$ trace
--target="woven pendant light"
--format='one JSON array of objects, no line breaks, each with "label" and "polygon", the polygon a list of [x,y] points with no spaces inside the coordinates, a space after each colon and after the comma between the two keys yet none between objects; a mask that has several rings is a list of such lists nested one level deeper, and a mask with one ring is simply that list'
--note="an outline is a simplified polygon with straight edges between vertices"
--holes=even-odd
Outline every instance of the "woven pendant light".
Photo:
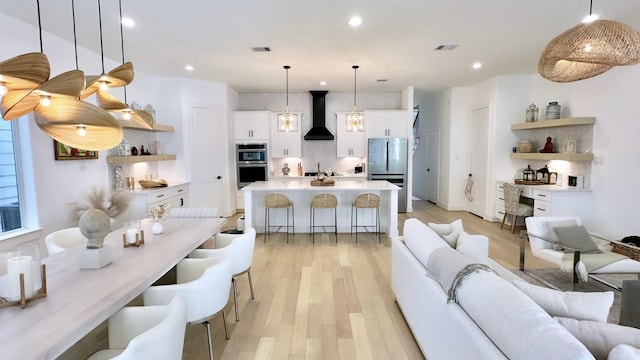
[{"label": "woven pendant light", "polygon": [[99,90],[106,90],[106,88],[110,88],[121,87],[130,84],[134,78],[134,73],[133,64],[130,62],[126,62],[107,73],[105,73],[104,64],[104,55],[102,29],[101,2],[98,0],[98,9],[99,21],[100,39],[102,74],[95,76],[86,76],[86,87],[80,97],[83,99],[95,93]]},{"label": "woven pendant light", "polygon": [[97,151],[110,149],[121,143],[123,135],[123,130],[118,121],[106,111],[98,107],[77,99],[70,99],[58,98],[48,106],[37,104],[34,114],[35,122],[41,130],[54,139],[69,146],[80,149]]},{"label": "woven pendant light", "polygon": [[11,90],[16,90],[33,89],[46,81],[50,75],[50,68],[47,56],[41,52],[34,52],[21,55],[0,62],[0,85],[2,88],[1,94]]},{"label": "woven pendant light", "polygon": [[615,66],[636,64],[640,62],[640,32],[625,24],[610,20],[596,20],[589,23],[580,24],[566,31],[555,38],[546,46],[538,62],[538,70],[541,76],[554,82],[570,82],[589,78],[601,74]]},{"label": "woven pendant light", "polygon": [[131,121],[144,128],[149,129],[153,129],[153,117],[148,111],[134,109],[130,109],[129,106],[119,100],[108,92],[98,91],[96,94],[96,99],[99,107],[110,112],[118,113],[123,115],[128,111]]}]

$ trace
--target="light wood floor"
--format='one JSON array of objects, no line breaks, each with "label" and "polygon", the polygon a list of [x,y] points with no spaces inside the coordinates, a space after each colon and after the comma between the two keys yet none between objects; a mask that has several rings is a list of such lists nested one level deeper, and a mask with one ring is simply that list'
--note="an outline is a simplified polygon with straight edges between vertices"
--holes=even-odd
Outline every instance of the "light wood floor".
[{"label": "light wood floor", "polygon": [[[238,280],[240,322],[235,323],[231,301],[227,309],[231,340],[225,340],[221,316],[212,320],[215,359],[424,359],[393,297],[390,287],[390,243],[388,239],[379,244],[376,236],[370,234],[358,235],[358,245],[349,234],[339,234],[337,245],[332,234],[316,235],[316,243],[312,244],[308,233],[297,234],[286,243],[284,234],[271,234],[264,244],[259,233],[252,269],[256,300],[250,300],[247,278],[242,275]],[[414,213],[399,215],[400,228],[406,218],[414,217],[424,222],[449,223],[461,217],[466,231],[472,234],[484,234],[490,238],[490,256],[508,268],[516,269],[518,260],[518,230],[513,236],[507,226],[501,231],[499,223],[491,223],[466,212],[448,212],[424,201],[414,201]],[[188,326],[183,359],[207,359],[206,333],[204,326]],[[234,228],[237,216],[229,219],[228,228]],[[549,266],[533,261],[528,266]]]}]

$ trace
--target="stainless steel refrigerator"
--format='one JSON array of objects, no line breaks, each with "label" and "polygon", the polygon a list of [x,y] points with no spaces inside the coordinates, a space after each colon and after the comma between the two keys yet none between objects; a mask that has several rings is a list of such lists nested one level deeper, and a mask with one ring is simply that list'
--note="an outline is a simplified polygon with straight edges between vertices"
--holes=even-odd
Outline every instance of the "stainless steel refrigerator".
[{"label": "stainless steel refrigerator", "polygon": [[369,180],[385,180],[390,182],[399,187],[398,196],[398,212],[406,212],[407,200],[406,180],[407,180],[407,138],[370,138],[368,141],[368,163],[367,176]]}]

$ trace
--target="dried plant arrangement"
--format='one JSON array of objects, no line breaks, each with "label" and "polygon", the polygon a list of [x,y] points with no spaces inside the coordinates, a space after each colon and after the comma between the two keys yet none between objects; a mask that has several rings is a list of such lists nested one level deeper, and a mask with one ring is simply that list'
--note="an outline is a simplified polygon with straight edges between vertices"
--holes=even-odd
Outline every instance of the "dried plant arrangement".
[{"label": "dried plant arrangement", "polygon": [[94,209],[100,210],[106,213],[110,218],[114,218],[127,209],[132,197],[131,193],[127,191],[116,191],[110,192],[103,188],[92,187],[88,193],[85,202],[74,202],[69,204],[73,221],[78,221],[80,218],[87,210]]}]

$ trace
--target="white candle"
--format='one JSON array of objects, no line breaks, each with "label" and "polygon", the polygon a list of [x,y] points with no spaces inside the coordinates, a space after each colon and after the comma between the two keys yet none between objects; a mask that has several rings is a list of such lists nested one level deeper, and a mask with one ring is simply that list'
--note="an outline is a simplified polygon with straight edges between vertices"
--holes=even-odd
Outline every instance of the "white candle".
[{"label": "white candle", "polygon": [[25,297],[31,297],[33,294],[32,256],[15,256],[17,257],[12,257],[7,260],[7,269],[9,284],[9,299],[12,301],[20,300],[20,273],[24,274],[24,279]]},{"label": "white candle", "polygon": [[137,230],[132,228],[130,228],[126,230],[126,233],[127,243],[132,244],[133,244],[136,242],[136,238]]}]

